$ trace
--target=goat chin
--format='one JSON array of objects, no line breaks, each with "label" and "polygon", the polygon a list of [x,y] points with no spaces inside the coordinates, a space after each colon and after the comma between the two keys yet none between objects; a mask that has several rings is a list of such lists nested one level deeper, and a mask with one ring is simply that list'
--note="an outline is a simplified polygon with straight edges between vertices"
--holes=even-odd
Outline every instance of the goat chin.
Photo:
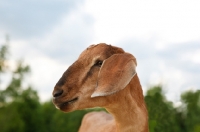
[{"label": "goat chin", "polygon": [[121,48],[114,46],[108,45],[104,43],[101,43],[96,45],[92,45],[82,52],[76,61],[67,69],[59,80],[56,84],[53,91],[53,102],[58,109],[65,112],[69,112],[86,108],[100,107],[104,107],[110,114],[103,112],[92,112],[85,115],[83,119],[80,127],[79,132],[148,132],[148,114],[144,100],[142,89],[136,70],[137,63],[135,57],[131,54],[126,52]]}]

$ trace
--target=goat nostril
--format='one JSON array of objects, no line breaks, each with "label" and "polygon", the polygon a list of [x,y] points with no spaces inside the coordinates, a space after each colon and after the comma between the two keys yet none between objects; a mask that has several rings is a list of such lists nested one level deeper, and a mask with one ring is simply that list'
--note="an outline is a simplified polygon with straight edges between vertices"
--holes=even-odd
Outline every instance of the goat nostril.
[{"label": "goat nostril", "polygon": [[63,90],[56,90],[53,95],[55,97],[59,97],[61,94],[62,96]]}]

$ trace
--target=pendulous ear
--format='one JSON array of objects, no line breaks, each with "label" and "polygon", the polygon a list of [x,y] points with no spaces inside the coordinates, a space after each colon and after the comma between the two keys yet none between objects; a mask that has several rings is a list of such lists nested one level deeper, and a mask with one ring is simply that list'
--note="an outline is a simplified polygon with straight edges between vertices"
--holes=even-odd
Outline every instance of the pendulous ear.
[{"label": "pendulous ear", "polygon": [[136,73],[136,60],[134,56],[128,53],[124,53],[122,54],[115,54],[110,57],[104,61],[102,66],[99,72],[98,77],[97,83],[97,87],[94,92],[91,96],[92,97],[105,96],[110,95],[123,89],[127,86],[133,77]]}]

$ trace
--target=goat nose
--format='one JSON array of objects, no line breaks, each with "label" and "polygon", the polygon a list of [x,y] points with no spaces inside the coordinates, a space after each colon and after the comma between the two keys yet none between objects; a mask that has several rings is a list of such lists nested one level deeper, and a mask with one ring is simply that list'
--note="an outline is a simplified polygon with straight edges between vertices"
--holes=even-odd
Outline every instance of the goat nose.
[{"label": "goat nose", "polygon": [[62,89],[58,90],[55,90],[53,93],[53,97],[58,97],[62,95],[63,91]]}]

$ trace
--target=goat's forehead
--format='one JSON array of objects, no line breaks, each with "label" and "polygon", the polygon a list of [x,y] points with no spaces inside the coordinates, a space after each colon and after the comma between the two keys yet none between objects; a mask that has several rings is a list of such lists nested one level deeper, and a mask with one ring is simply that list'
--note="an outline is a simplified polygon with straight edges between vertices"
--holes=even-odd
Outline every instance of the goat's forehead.
[{"label": "goat's forehead", "polygon": [[96,45],[92,45],[90,46],[86,49],[80,54],[79,58],[91,58],[89,57],[94,58],[95,56],[99,56],[108,51],[106,50],[109,50],[108,47],[110,45],[103,44],[100,44]]}]

